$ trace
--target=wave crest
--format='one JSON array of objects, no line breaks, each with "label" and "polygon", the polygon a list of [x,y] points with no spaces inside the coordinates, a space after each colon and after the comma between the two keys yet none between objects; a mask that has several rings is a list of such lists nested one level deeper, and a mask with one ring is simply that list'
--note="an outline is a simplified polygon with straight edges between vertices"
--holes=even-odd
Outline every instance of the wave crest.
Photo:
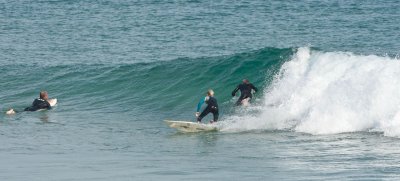
[{"label": "wave crest", "polygon": [[[227,118],[234,122],[239,122],[244,129],[285,129],[314,134],[330,134],[361,131],[378,131],[390,136],[400,136],[400,76],[400,62],[396,59],[387,57],[355,55],[347,52],[325,52],[313,51],[306,47],[298,48],[297,53],[290,60],[283,64],[278,74],[271,85],[265,89],[264,103],[259,110],[259,115],[239,116]],[[226,126],[224,130],[242,129],[234,125]]]}]

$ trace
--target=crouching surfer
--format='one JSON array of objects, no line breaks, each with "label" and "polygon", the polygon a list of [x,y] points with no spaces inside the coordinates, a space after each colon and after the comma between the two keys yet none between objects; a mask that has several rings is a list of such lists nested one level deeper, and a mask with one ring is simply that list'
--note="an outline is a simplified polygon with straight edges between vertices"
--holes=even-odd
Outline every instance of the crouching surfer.
[{"label": "crouching surfer", "polygon": [[[213,115],[213,121],[210,121],[210,123],[217,122],[218,120],[219,115],[218,106],[216,98],[214,98],[214,91],[210,89],[207,93],[207,96],[201,99],[198,104],[196,113],[197,121],[200,123],[203,117],[204,118],[207,114],[212,113]],[[208,105],[207,106],[200,115],[200,112],[199,112],[204,102]]]},{"label": "crouching surfer", "polygon": [[235,96],[237,91],[240,90],[241,94],[239,98],[236,103],[236,105],[247,105],[250,101],[252,98],[252,91],[253,89],[256,93],[258,90],[258,89],[246,79],[243,79],[243,80],[242,84],[240,84],[233,90],[232,95],[233,96]]},{"label": "crouching surfer", "polygon": [[[35,111],[43,109],[49,109],[57,103],[57,99],[49,99],[48,97],[48,93],[45,91],[41,91],[39,95],[39,98],[37,98],[33,101],[32,106],[25,108],[24,111]],[[11,109],[7,111],[6,114],[11,115],[11,114],[15,114],[17,112],[13,109]]]}]

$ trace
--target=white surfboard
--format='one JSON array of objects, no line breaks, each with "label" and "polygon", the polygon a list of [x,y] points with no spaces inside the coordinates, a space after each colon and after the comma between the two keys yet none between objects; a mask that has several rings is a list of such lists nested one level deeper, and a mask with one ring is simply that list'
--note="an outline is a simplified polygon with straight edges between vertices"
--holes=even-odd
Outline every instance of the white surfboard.
[{"label": "white surfboard", "polygon": [[178,131],[185,132],[197,132],[212,131],[216,131],[218,130],[216,125],[214,124],[207,124],[192,122],[184,121],[180,121],[164,120],[165,122],[169,127],[177,129]]},{"label": "white surfboard", "polygon": [[50,106],[52,106],[52,107],[56,105],[57,103],[57,99],[55,98],[51,99],[46,100],[49,102]]},{"label": "white surfboard", "polygon": [[250,98],[245,98],[247,99],[243,99],[241,102],[243,107],[244,106],[249,106],[250,104]]}]

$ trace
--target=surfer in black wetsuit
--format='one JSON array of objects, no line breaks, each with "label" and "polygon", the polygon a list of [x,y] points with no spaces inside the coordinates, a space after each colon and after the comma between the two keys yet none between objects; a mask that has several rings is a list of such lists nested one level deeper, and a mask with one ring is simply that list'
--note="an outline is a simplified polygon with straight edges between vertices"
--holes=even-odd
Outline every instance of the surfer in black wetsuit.
[{"label": "surfer in black wetsuit", "polygon": [[[207,96],[201,99],[198,104],[197,109],[196,115],[198,123],[199,122],[201,122],[202,118],[203,118],[208,114],[211,112],[213,115],[213,121],[211,121],[211,123],[219,121],[218,120],[219,114],[217,101],[215,97],[214,99],[214,91],[210,89],[207,93]],[[200,115],[200,112],[199,112],[204,102],[208,105],[207,106]]]},{"label": "surfer in black wetsuit", "polygon": [[32,104],[32,106],[25,108],[24,112],[25,111],[36,111],[40,109],[50,109],[51,107],[50,103],[48,101],[48,93],[45,91],[41,91],[40,93],[40,97],[34,100]]},{"label": "surfer in black wetsuit", "polygon": [[[43,109],[49,109],[57,103],[57,99],[49,99],[48,97],[48,93],[45,91],[41,91],[39,95],[39,98],[37,98],[33,101],[32,106],[25,108],[24,111],[35,111]],[[18,112],[11,108],[5,113],[8,115],[12,115],[17,113]]]},{"label": "surfer in black wetsuit", "polygon": [[236,105],[242,105],[242,101],[245,99],[249,99],[249,102],[252,97],[252,91],[253,89],[256,93],[258,90],[258,89],[246,79],[243,79],[243,83],[238,85],[233,91],[232,94],[232,96],[235,96],[237,91],[240,90],[241,94],[237,102],[236,101]]}]

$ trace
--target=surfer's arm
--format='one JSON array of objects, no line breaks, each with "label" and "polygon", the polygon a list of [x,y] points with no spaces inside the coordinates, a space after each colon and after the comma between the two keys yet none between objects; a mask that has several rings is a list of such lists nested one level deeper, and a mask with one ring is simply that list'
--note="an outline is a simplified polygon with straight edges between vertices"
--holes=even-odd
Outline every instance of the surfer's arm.
[{"label": "surfer's arm", "polygon": [[238,86],[233,90],[232,95],[233,96],[235,96],[236,92],[239,90],[239,86]]},{"label": "surfer's arm", "polygon": [[259,90],[252,84],[251,83],[251,88],[256,92]]},{"label": "surfer's arm", "polygon": [[206,99],[206,97],[202,98],[199,102],[197,106],[197,111],[195,112],[200,112],[200,110]]}]

